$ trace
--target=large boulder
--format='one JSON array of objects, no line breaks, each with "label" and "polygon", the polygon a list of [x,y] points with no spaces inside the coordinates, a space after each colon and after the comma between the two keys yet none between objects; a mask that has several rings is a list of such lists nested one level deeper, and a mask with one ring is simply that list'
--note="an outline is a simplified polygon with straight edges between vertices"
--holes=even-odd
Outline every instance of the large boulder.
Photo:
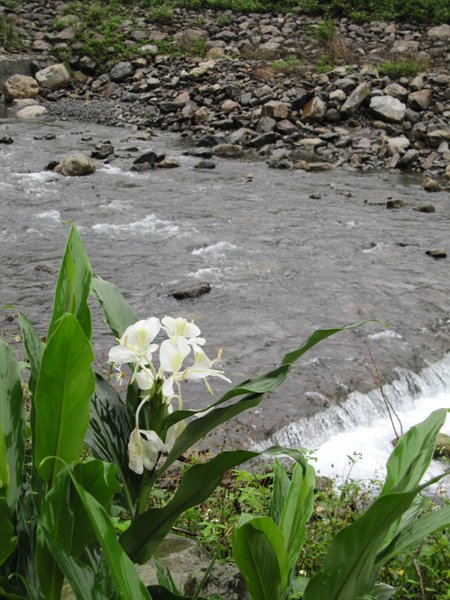
[{"label": "large boulder", "polygon": [[39,93],[39,87],[37,82],[33,77],[19,74],[15,74],[8,78],[3,85],[3,93],[6,101],[10,102],[17,99],[35,98]]},{"label": "large boulder", "polygon": [[269,117],[275,119],[287,119],[289,112],[289,107],[286,103],[279,101],[271,100],[263,105],[261,113],[262,117]]},{"label": "large boulder", "polygon": [[377,116],[386,121],[397,122],[401,122],[405,115],[406,109],[406,105],[396,98],[388,95],[384,96],[375,96],[371,98],[370,107]]},{"label": "large boulder", "polygon": [[64,159],[55,167],[54,171],[65,176],[82,176],[89,175],[95,172],[96,167],[94,162],[88,155],[81,153],[76,153]]},{"label": "large boulder", "polygon": [[327,107],[325,102],[319,97],[315,96],[307,103],[303,109],[301,117],[302,120],[322,120],[325,115]]},{"label": "large boulder", "polygon": [[36,79],[41,87],[53,90],[63,87],[69,83],[71,77],[64,64],[60,63],[42,69],[35,74]]}]

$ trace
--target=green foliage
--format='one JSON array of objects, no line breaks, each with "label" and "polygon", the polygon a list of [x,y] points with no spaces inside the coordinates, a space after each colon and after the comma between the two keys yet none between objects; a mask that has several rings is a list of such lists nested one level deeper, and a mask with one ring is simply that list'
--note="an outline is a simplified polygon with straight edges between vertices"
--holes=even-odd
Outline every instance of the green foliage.
[{"label": "green foliage", "polygon": [[312,29],[313,36],[319,40],[328,41],[332,39],[336,34],[336,24],[337,26],[336,20],[332,19],[328,19],[323,21],[318,25]]},{"label": "green foliage", "polygon": [[17,28],[15,19],[14,17],[0,12],[0,44],[6,51],[15,51],[23,49],[24,43]]},{"label": "green foliage", "polygon": [[148,16],[149,20],[155,23],[168,23],[172,21],[173,15],[173,11],[172,7],[168,5],[163,4],[160,6],[156,6],[148,11]]},{"label": "green foliage", "polygon": [[380,64],[378,68],[380,75],[385,75],[394,79],[402,77],[411,77],[416,75],[420,72],[424,70],[425,66],[422,62],[410,59],[399,59],[397,60],[387,61]]},{"label": "green foliage", "polygon": [[286,73],[298,71],[302,64],[302,62],[298,57],[290,56],[292,57],[282,58],[277,60],[271,63],[271,68],[276,72]]}]

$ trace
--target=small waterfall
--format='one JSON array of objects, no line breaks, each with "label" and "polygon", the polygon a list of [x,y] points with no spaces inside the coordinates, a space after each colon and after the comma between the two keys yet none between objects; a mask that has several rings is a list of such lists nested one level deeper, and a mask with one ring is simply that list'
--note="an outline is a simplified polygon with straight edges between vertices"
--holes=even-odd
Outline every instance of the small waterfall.
[{"label": "small waterfall", "polygon": [[[351,470],[351,476],[357,479],[370,479],[384,476],[384,464],[392,449],[392,441],[395,436],[388,414],[385,401],[380,390],[376,389],[366,394],[353,392],[342,405],[334,406],[309,418],[294,422],[276,432],[264,445],[277,444],[294,448],[302,447],[312,451],[316,470],[321,474],[339,478],[347,476]],[[424,369],[418,374],[402,369],[397,369],[398,379],[388,385],[383,386],[384,395],[397,414],[405,430],[426,418],[435,409],[450,406],[450,353],[444,359]],[[441,464],[434,460],[430,474],[442,472]],[[450,418],[442,431],[450,434]]]}]

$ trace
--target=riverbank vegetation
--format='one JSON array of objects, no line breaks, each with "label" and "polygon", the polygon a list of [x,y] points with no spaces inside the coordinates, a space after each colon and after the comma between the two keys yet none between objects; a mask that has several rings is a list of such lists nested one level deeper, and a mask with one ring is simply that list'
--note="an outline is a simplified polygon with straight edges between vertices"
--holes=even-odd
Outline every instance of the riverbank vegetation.
[{"label": "riverbank vegetation", "polygon": [[[72,226],[56,284],[53,308],[46,338],[41,339],[26,316],[17,310],[26,360],[18,360],[8,343],[0,342],[0,595],[13,600],[60,600],[65,579],[78,600],[101,598],[139,600],[180,598],[171,584],[144,585],[133,563],[146,564],[171,531],[201,537],[212,554],[236,563],[252,600],[316,600],[321,597],[331,600],[448,597],[448,535],[440,533],[450,526],[450,503],[443,499],[433,503],[424,494],[445,476],[444,472],[422,483],[436,448],[438,434],[447,418],[447,409],[438,409],[399,438],[386,465],[387,476],[380,486],[368,490],[349,479],[336,489],[328,482],[317,483],[313,458],[304,450],[273,446],[262,451],[224,450],[214,455],[193,453],[194,446],[232,418],[260,405],[267,393],[279,387],[306,352],[331,336],[363,326],[365,322],[314,331],[305,342],[284,356],[278,367],[263,375],[239,383],[207,407],[196,408],[182,404],[185,384],[204,382],[210,391],[209,378],[228,379],[220,367],[220,353],[212,360],[206,353],[206,343],[197,325],[181,317],[140,319],[115,285],[95,276],[77,230]],[[93,370],[93,326],[89,298],[99,301],[105,321],[115,338],[108,355],[110,378]],[[235,468],[263,455],[276,457],[268,471],[252,476]],[[199,591],[183,600],[202,600]],[[289,460],[289,467],[277,457]]]},{"label": "riverbank vegetation", "polygon": [[442,23],[450,20],[450,7],[447,0],[303,0],[281,0],[277,1],[267,0],[106,0],[105,2],[110,8],[115,9],[137,5],[147,9],[156,17],[165,20],[170,18],[171,9],[181,7],[196,10],[201,10],[207,8],[218,10],[229,10],[241,12],[294,12],[314,16],[320,16],[325,18],[344,17],[360,21],[369,21],[374,18],[419,23]]}]

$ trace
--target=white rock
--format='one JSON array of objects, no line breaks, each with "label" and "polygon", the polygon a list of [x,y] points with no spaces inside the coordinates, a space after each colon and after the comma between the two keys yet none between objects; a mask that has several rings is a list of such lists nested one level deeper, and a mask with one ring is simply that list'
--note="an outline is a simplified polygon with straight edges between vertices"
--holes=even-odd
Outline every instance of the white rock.
[{"label": "white rock", "polygon": [[397,137],[389,138],[388,137],[387,142],[390,152],[393,154],[400,152],[400,153],[408,148],[410,144],[410,142],[406,136],[402,135]]},{"label": "white rock", "polygon": [[400,122],[403,120],[406,110],[406,105],[392,96],[387,95],[385,96],[374,96],[370,102],[370,107],[378,116],[387,121]]},{"label": "white rock", "polygon": [[39,105],[30,105],[32,106],[27,106],[19,110],[16,114],[17,117],[27,119],[37,118],[43,116],[47,111],[46,107]]},{"label": "white rock", "polygon": [[36,79],[41,87],[47,88],[51,90],[54,90],[64,86],[70,81],[71,77],[64,64],[60,63],[45,68],[39,71],[35,75]]}]

